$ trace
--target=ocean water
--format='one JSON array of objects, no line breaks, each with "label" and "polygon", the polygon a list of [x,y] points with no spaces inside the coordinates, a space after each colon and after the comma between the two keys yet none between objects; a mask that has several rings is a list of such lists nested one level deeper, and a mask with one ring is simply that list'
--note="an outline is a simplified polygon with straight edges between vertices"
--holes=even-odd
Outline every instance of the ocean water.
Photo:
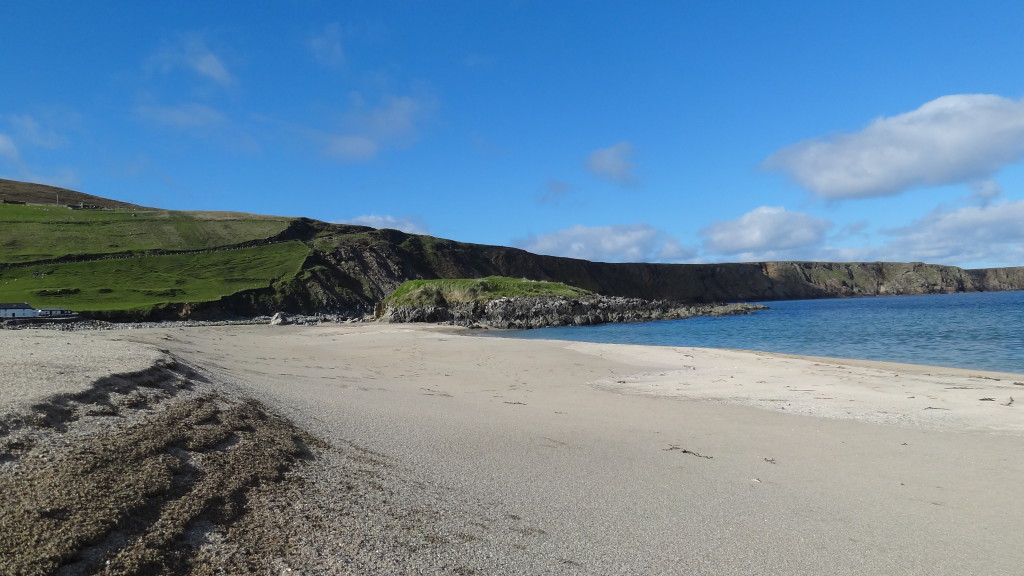
[{"label": "ocean water", "polygon": [[874,360],[999,371],[1024,374],[1024,291],[767,302],[770,310],[742,316],[579,327],[557,327],[504,333],[512,337],[610,343],[743,349],[817,356]]}]

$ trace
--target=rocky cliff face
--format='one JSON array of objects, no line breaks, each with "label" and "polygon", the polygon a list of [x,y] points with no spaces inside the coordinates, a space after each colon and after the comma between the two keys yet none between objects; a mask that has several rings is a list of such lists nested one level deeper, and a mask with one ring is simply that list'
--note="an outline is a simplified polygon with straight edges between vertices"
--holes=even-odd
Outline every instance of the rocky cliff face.
[{"label": "rocky cliff face", "polygon": [[707,264],[602,263],[533,254],[513,248],[469,244],[393,231],[319,224],[320,236],[312,243],[316,250],[305,287],[293,287],[293,293],[313,292],[320,312],[367,312],[405,280],[416,279],[483,277],[493,275],[561,282],[609,296],[690,303],[739,302],[886,295],[904,295],[1024,289],[1024,267],[970,271],[954,267],[916,263],[852,263],[786,262]]},{"label": "rocky cliff face", "polygon": [[265,288],[237,293],[214,302],[168,304],[142,319],[127,312],[96,314],[107,320],[215,319],[229,317],[267,315],[280,311],[298,314],[324,313],[357,316],[371,314],[375,305],[407,279],[478,278],[492,275],[560,282],[607,296],[696,304],[889,295],[905,295],[1024,289],[1024,267],[974,270],[918,263],[858,263],[788,262],[700,264],[603,263],[531,254],[520,249],[462,243],[396,231],[344,226],[305,220],[289,229],[289,235],[314,248],[297,279]]},{"label": "rocky cliff face", "polygon": [[270,314],[278,310],[308,314],[317,312],[354,315],[371,314],[375,305],[407,279],[476,278],[494,275],[567,283],[602,295],[696,304],[889,295],[905,295],[1024,289],[1024,267],[978,270],[917,263],[858,263],[790,262],[699,264],[602,263],[539,255],[512,248],[470,244],[388,230],[307,221],[294,229],[306,231],[304,240],[315,249],[297,281],[250,293],[243,293],[194,308],[190,313],[201,316]]},{"label": "rocky cliff face", "polygon": [[523,329],[553,326],[581,326],[608,323],[641,322],[689,318],[697,316],[719,316],[743,314],[767,308],[761,305],[743,304],[715,305],[687,305],[666,301],[653,301],[631,298],[590,295],[577,298],[557,297],[531,297],[501,298],[485,302],[459,303],[445,306],[401,307],[386,307],[381,315],[382,321],[404,323],[413,322],[449,323],[466,326],[476,325],[504,329]]},{"label": "rocky cliff face", "polygon": [[821,297],[838,297],[950,293],[983,290],[965,270],[953,267],[911,263],[824,263],[802,262],[774,262],[762,264],[766,276],[774,281],[783,291],[795,288],[819,293]]},{"label": "rocky cliff face", "polygon": [[1009,267],[1007,268],[983,269],[968,270],[968,272],[974,282],[975,286],[980,287],[979,290],[994,291],[1007,290],[1020,290],[1024,289],[1024,267]]},{"label": "rocky cliff face", "polygon": [[[95,313],[91,316],[117,320],[202,319],[265,315],[278,311],[300,314],[326,313],[359,316],[373,312],[374,306],[406,280],[502,276],[560,282],[608,296],[672,301],[690,304],[887,295],[901,295],[1024,289],[1024,267],[974,270],[918,263],[882,263],[775,262],[757,263],[691,264],[606,263],[531,254],[520,249],[463,243],[433,237],[297,218],[281,234],[232,246],[205,247],[209,251],[295,240],[303,242],[312,249],[296,279],[257,289],[239,292],[212,302],[169,303],[148,312],[119,311]],[[128,204],[53,187],[0,179],[0,195],[5,200],[35,203],[60,202],[112,207],[135,207]],[[110,258],[112,254],[59,257],[51,262]]]}]

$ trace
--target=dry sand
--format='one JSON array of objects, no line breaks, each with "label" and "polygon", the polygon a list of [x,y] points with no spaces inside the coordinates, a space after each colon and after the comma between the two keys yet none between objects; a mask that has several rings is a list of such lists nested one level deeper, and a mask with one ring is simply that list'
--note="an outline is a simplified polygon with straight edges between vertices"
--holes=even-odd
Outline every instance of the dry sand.
[{"label": "dry sand", "polygon": [[[1021,574],[1024,570],[1024,376],[879,363],[842,361],[724,350],[603,345],[484,337],[459,328],[374,325],[173,328],[49,335],[28,331],[0,332],[0,411],[19,424],[0,439],[30,438],[0,466],[0,480],[25,479],[36,453],[48,446],[50,467],[101,430],[119,439],[138,417],[169,420],[169,411],[202,398],[223,408],[213,420],[250,419],[220,441],[186,439],[190,453],[165,452],[195,464],[192,474],[201,480],[212,474],[213,464],[265,437],[282,464],[275,470],[237,465],[254,482],[232,484],[240,510],[205,503],[195,514],[175,517],[180,536],[176,549],[141,538],[131,545],[157,556],[147,569],[159,573],[161,552],[174,557],[166,572],[240,571],[317,574]],[[184,392],[168,392],[131,413],[131,403],[114,401],[117,418],[90,416],[80,406],[62,427],[76,439],[64,448],[44,430],[28,434],[32,405],[47,397],[54,407],[52,385],[9,352],[35,338],[34,352],[120,348],[125,359],[161,360],[190,384]],[[67,512],[41,507],[47,530],[60,530]],[[85,354],[79,388],[92,390],[96,366]],[[95,558],[117,548],[108,534],[105,549],[88,548]],[[69,573],[96,571],[80,558]],[[125,554],[128,574],[142,557]],[[6,499],[4,507],[31,505]]]}]

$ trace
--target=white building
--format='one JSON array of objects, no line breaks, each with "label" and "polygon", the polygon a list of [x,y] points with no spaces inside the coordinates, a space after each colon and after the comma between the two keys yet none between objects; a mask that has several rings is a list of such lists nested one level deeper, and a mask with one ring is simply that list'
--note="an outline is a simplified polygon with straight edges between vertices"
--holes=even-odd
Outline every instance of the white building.
[{"label": "white building", "polygon": [[67,316],[74,315],[74,312],[72,310],[60,308],[42,308],[36,310],[39,317],[50,317]]},{"label": "white building", "polygon": [[0,318],[12,318],[35,317],[39,316],[39,311],[34,308],[27,303],[0,303]]},{"label": "white building", "polygon": [[27,303],[0,303],[0,319],[15,318],[30,318],[43,317],[48,318],[70,316],[75,315],[72,310],[60,308],[48,308],[36,309]]}]

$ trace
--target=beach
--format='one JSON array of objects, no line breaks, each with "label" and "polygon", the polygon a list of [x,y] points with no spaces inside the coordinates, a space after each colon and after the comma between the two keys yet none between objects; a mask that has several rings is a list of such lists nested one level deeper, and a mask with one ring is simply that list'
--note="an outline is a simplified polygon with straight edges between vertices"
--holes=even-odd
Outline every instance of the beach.
[{"label": "beach", "polygon": [[[1019,574],[1024,562],[1024,499],[1019,497],[1024,476],[1024,375],[726,350],[578,343],[491,337],[479,331],[444,326],[357,323],[314,326],[165,327],[72,333],[0,329],[0,446],[4,512],[0,559],[29,573],[44,562],[67,573],[540,574]],[[109,495],[111,483],[137,473],[136,484],[121,486],[130,506]],[[84,493],[57,506],[47,501],[76,484]],[[84,505],[99,495],[111,500],[95,510]],[[83,535],[50,543],[62,531]],[[103,472],[103,482],[82,477]]]}]

